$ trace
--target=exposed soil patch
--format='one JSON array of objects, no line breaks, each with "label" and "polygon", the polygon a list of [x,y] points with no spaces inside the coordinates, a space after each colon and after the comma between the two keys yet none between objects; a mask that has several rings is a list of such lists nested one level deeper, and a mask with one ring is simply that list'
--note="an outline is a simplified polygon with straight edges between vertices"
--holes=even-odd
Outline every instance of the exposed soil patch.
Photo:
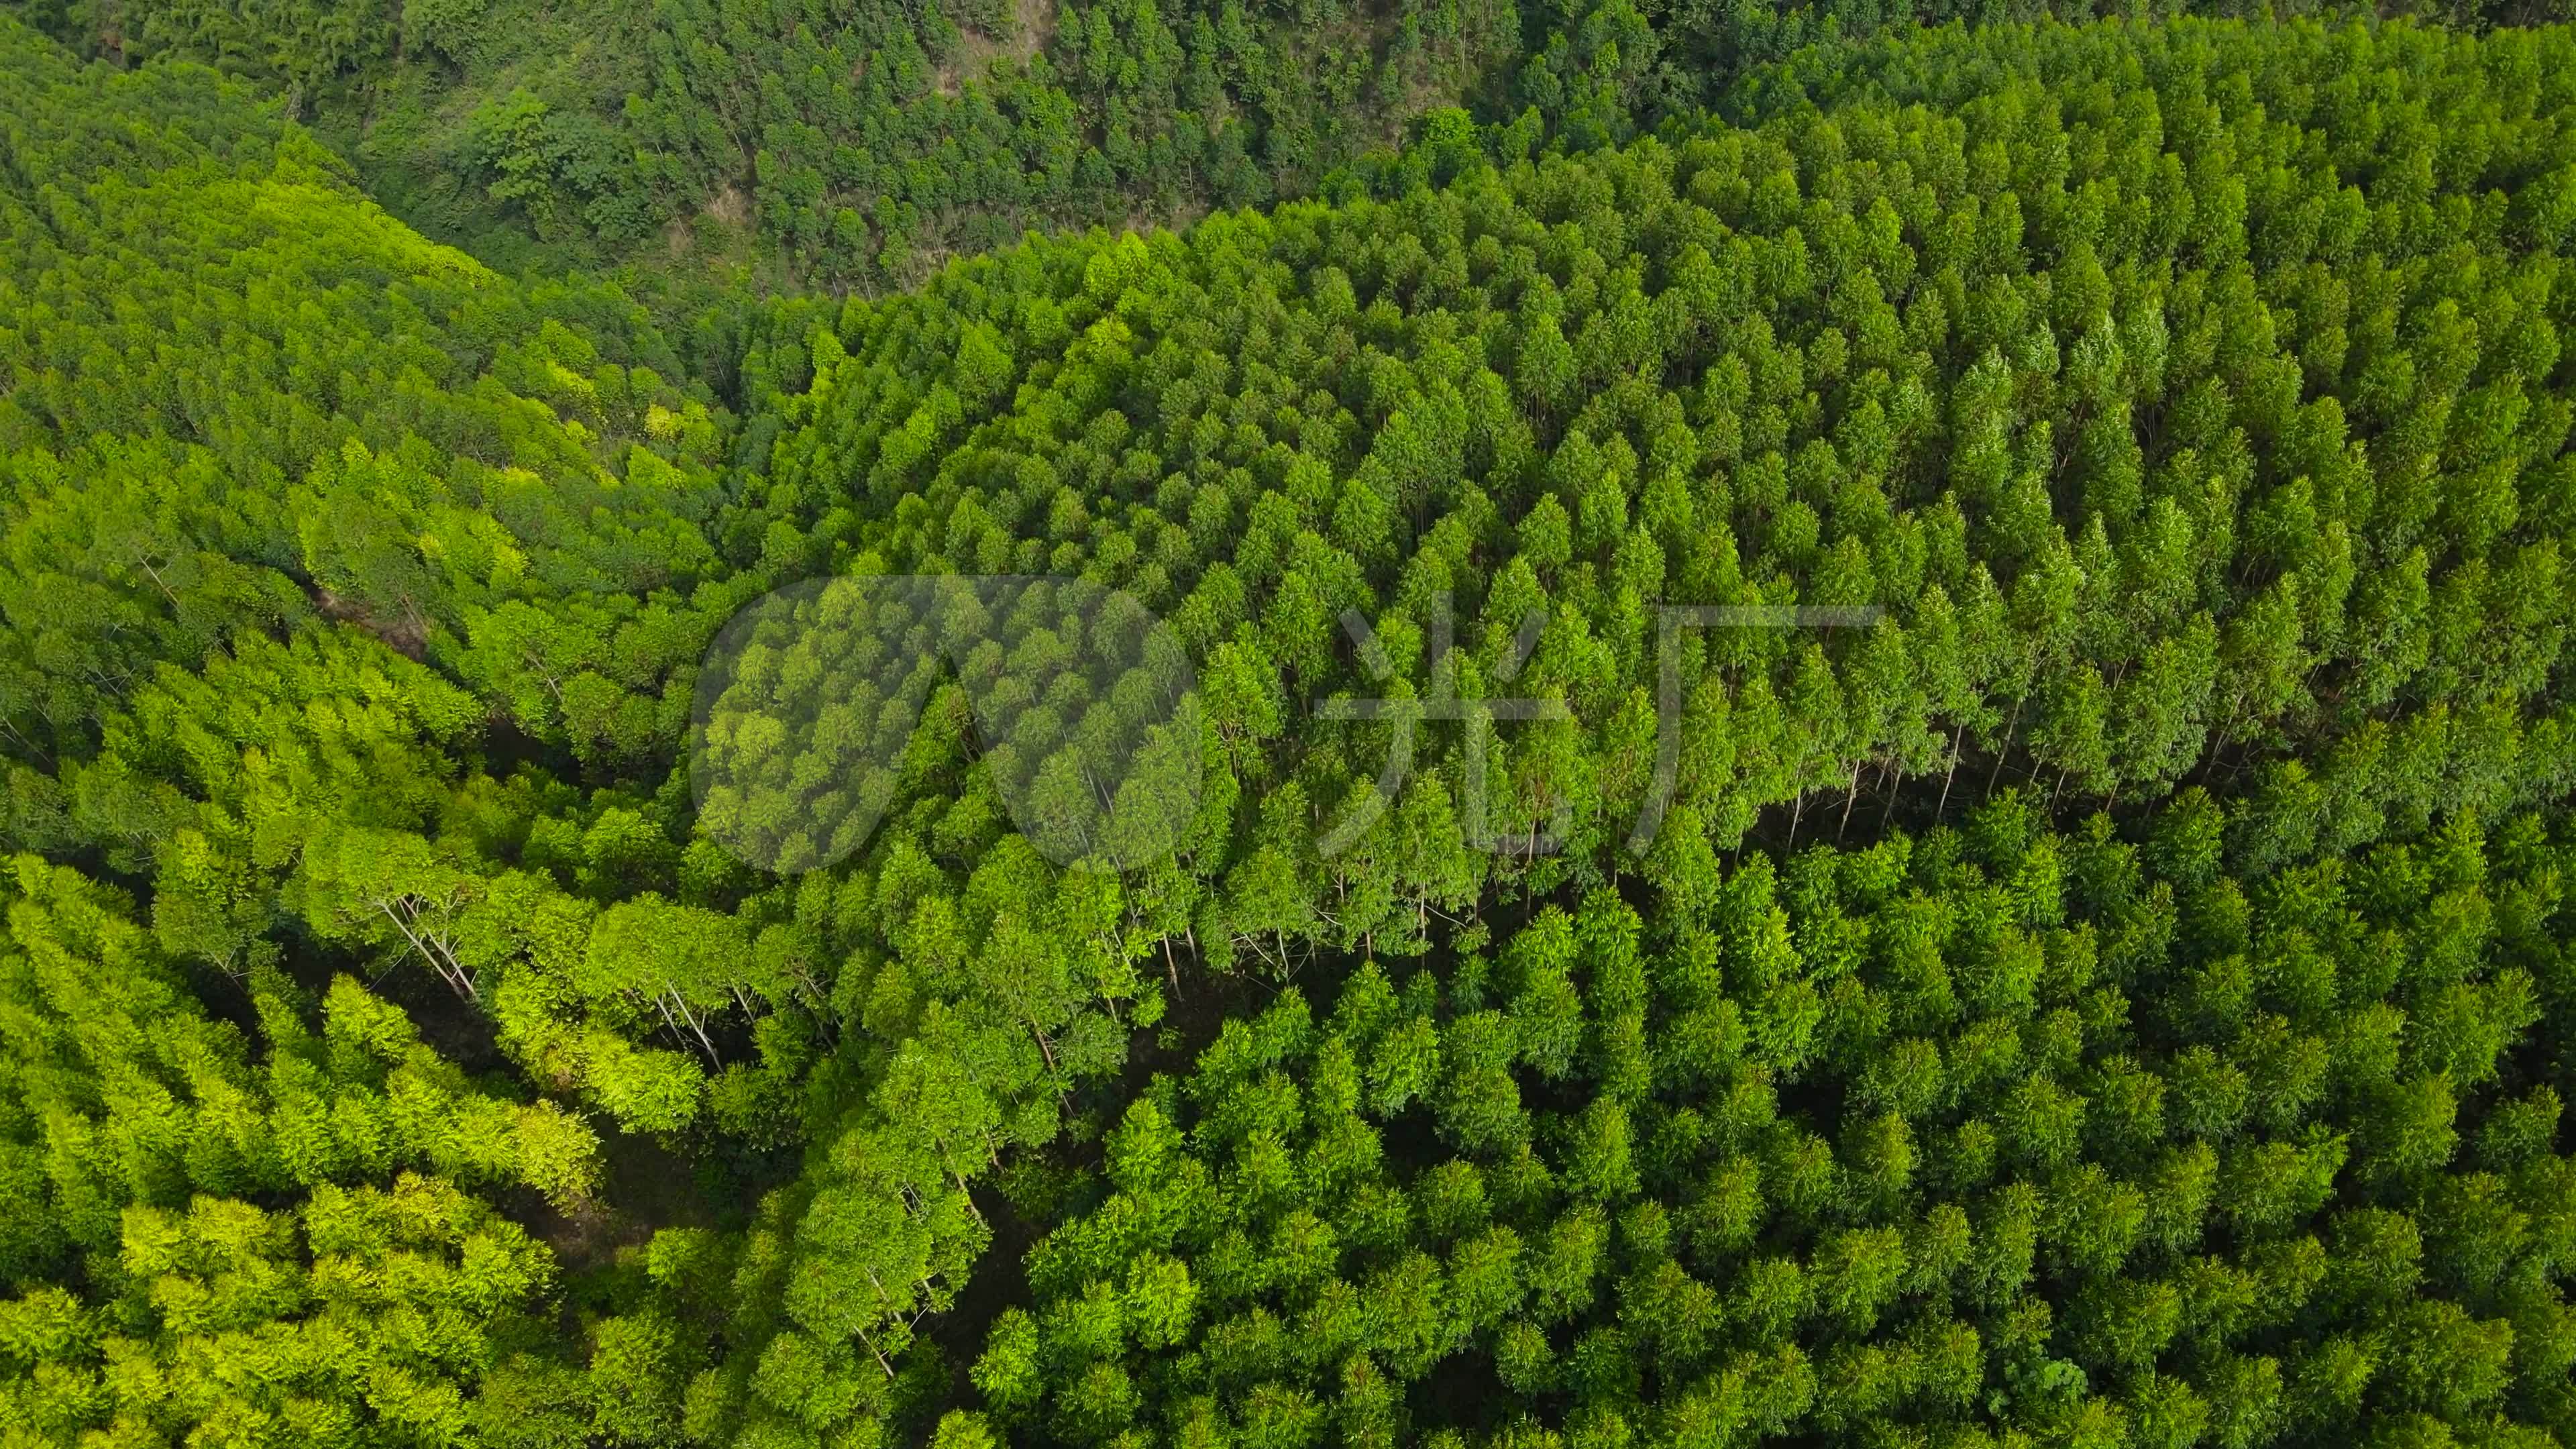
[{"label": "exposed soil patch", "polygon": [[1057,16],[1055,0],[1015,0],[1010,36],[1005,39],[993,39],[972,31],[964,32],[961,54],[972,57],[978,69],[996,56],[1007,56],[1015,65],[1024,66],[1051,42],[1056,32]]},{"label": "exposed soil patch", "polygon": [[750,218],[750,209],[747,199],[737,184],[729,182],[708,198],[700,207],[703,215],[731,226],[739,227],[747,224]]},{"label": "exposed soil patch", "polygon": [[986,75],[995,59],[1007,59],[1012,69],[1024,68],[1054,37],[1057,21],[1055,0],[1015,0],[1008,37],[992,37],[970,28],[961,28],[959,45],[946,62],[934,71],[934,87],[941,96],[956,96],[965,78]]}]

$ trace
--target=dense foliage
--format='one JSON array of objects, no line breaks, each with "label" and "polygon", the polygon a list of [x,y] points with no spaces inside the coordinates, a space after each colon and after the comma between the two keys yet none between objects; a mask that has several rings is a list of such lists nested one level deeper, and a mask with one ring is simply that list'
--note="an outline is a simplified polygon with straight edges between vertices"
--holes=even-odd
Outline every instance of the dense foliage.
[{"label": "dense foliage", "polygon": [[1699,909],[1660,902],[1651,927],[1613,893],[1538,912],[1485,954],[1396,979],[1372,961],[1339,985],[1328,1020],[1296,990],[1225,1031],[1186,1078],[1157,1077],[1106,1140],[1106,1198],[1058,1225],[1027,1256],[1032,1303],[1000,1316],[972,1373],[988,1415],[1014,1442],[1111,1443],[1137,1427],[1189,1441],[1394,1443],[1457,1427],[1527,1444],[1744,1443],[1776,1434],[1871,1434],[1893,1443],[1980,1443],[1988,1429],[2098,1445],[2335,1441],[2365,1427],[2436,1443],[2451,1429],[2533,1444],[2568,1433],[2576,1325],[2553,1282],[2576,1252],[2570,1159],[2555,1155],[2569,985],[2558,917],[2567,847],[2527,816],[2489,840],[2463,819],[2424,841],[2275,873],[2249,894],[2221,871],[2213,808],[2194,791],[2165,814],[2143,852],[2096,822],[2071,838],[2044,834],[2022,802],[2001,797],[1954,830],[1749,864]]},{"label": "dense foliage", "polygon": [[[1774,123],[1598,157],[1483,169],[1395,201],[1214,218],[1182,237],[1045,242],[954,270],[917,299],[847,308],[769,466],[721,523],[725,547],[832,571],[1074,572],[1132,590],[1206,656],[1208,707],[1238,761],[1274,811],[1338,812],[1376,777],[1388,727],[1283,727],[1287,703],[1336,693],[1558,698],[1570,718],[1487,734],[1424,725],[1414,774],[1422,810],[1446,821],[1464,789],[1461,742],[1493,752],[1486,837],[1565,836],[1555,856],[1506,852],[1475,868],[1540,889],[1603,877],[1648,795],[1664,603],[1884,605],[1871,629],[1684,633],[1674,653],[1688,710],[1674,810],[1732,851],[1765,808],[1827,798],[1843,831],[1856,796],[1951,783],[1964,756],[1981,787],[2008,770],[2058,797],[2154,797],[2197,770],[2243,780],[2231,828],[2254,869],[2418,830],[2445,805],[2501,809],[2566,788],[2569,739],[2555,687],[2568,616],[2563,542],[2575,517],[2555,278],[2576,205],[2560,142],[2569,95],[2559,36],[2180,29],[1949,34],[1888,49],[1869,89],[1828,111],[1780,98]],[[1311,884],[1237,910],[1350,947],[1412,906],[1397,814],[1331,862],[1282,860]],[[1668,828],[1646,873],[1688,889],[1707,866]],[[1371,617],[1383,658],[1338,645],[1346,609]],[[1519,625],[1536,609],[1548,623],[1524,671],[1508,675]],[[2344,114],[2374,138],[2337,165],[2329,141]],[[1424,657],[1446,607],[1460,652]],[[1346,904],[1336,925],[1297,915],[1323,896]]]},{"label": "dense foliage", "polygon": [[1961,3],[1871,0],[1398,0],[1397,4],[1003,0],[818,5],[731,0],[542,4],[529,0],[9,0],[13,9],[81,52],[135,65],[162,56],[207,62],[260,84],[360,167],[373,194],[426,233],[515,263],[629,261],[695,275],[738,268],[820,289],[879,291],[920,281],[946,259],[1013,242],[1029,226],[1161,221],[1310,195],[1450,106],[1511,129],[1515,151],[1546,134],[1589,149],[1722,108],[1737,80],[1800,51],[1923,24],[2174,15],[2419,14],[2473,27],[2568,18],[2567,0],[2435,0],[2357,8],[2335,0]]},{"label": "dense foliage", "polygon": [[652,732],[658,682],[697,648],[661,624],[715,568],[694,523],[712,512],[725,421],[679,386],[689,368],[611,286],[512,286],[460,253],[425,243],[351,191],[344,169],[300,131],[264,121],[202,71],[100,76],[11,26],[1,218],[12,266],[0,279],[0,363],[11,383],[0,413],[12,505],[7,522],[9,636],[0,714],[23,751],[40,758],[87,755],[111,702],[148,678],[154,659],[192,662],[230,630],[324,616],[352,619],[494,696],[520,699],[519,728],[590,751],[638,747]]},{"label": "dense foliage", "polygon": [[[1387,202],[1212,219],[1183,238],[1045,243],[956,270],[918,298],[845,310],[762,480],[748,480],[725,546],[826,571],[1078,571],[1163,609],[1197,652],[1234,834],[1130,878],[1132,909],[1218,968],[1286,978],[1336,958],[1422,953],[1485,903],[1614,885],[1653,775],[1658,602],[1884,604],[1872,629],[1680,636],[1684,715],[1675,798],[1633,887],[1671,920],[1726,898],[1720,853],[1891,817],[1939,820],[2009,775],[2051,802],[2155,799],[2195,774],[2224,786],[2194,824],[2246,879],[2565,795],[2570,759],[2561,695],[2568,426],[2553,283],[2566,226],[2562,36],[2177,29],[1987,34],[1889,46],[1856,86],[1792,71],[1769,78],[1767,126],[1496,172],[1434,149],[1414,160],[1448,187]],[[1290,720],[1335,691],[1425,700],[1550,697],[1567,717],[1505,729],[1424,722],[1400,799],[1371,804],[1392,727]],[[750,1386],[755,1411],[827,1425],[865,1369],[832,1367],[833,1322],[791,1310],[792,1374],[774,1340]],[[999,813],[968,777],[962,795],[891,819],[852,885],[914,878],[913,854],[971,863]],[[945,914],[926,901],[884,924],[907,974],[949,956]],[[1136,1413],[1171,1433],[1202,1370],[1176,1365]],[[1112,1348],[1032,1349],[1117,1400]],[[1342,648],[1334,620],[1348,608],[1370,617],[1383,654]],[[1535,653],[1504,688],[1530,611],[1546,618]],[[1314,842],[1343,820],[1357,835],[1329,857]],[[1448,611],[1460,652],[1426,657]]]},{"label": "dense foliage", "polygon": [[712,254],[784,263],[810,284],[880,288],[917,281],[946,257],[1000,246],[1040,223],[1166,219],[1308,193],[1332,167],[1396,140],[1412,115],[1475,90],[1519,55],[1517,12],[1493,0],[1409,0],[1386,6],[1323,0],[1275,8],[1203,3],[1158,8],[1148,0],[815,4],[720,0],[543,5],[524,0],[318,0],[252,5],[120,1],[28,6],[35,20],[79,47],[127,61],[178,55],[222,66],[281,90],[362,167],[379,196],[431,234],[523,256],[582,259],[652,253],[697,231]]},{"label": "dense foliage", "polygon": [[0,1175],[14,1207],[0,1239],[0,1270],[18,1290],[0,1310],[1,1399],[13,1433],[65,1444],[98,1429],[130,1442],[452,1442],[473,1437],[479,1389],[499,1358],[543,1348],[553,1265],[545,1247],[466,1188],[532,1187],[566,1201],[587,1192],[598,1172],[592,1131],[551,1102],[517,1103],[473,1082],[423,1044],[403,1013],[341,975],[324,996],[318,1031],[292,983],[266,969],[249,980],[258,1051],[234,1023],[210,1019],[119,898],[68,871],[22,855],[0,890],[10,936],[1,959]]},{"label": "dense foliage", "polygon": [[[710,19],[727,44],[563,47],[568,67],[653,55],[656,78],[583,174],[655,188],[647,228],[753,155],[762,224],[871,288],[1034,221],[1328,188],[1331,198],[1212,213],[1185,233],[1042,235],[869,300],[732,308],[677,336],[622,285],[509,278],[394,221],[301,125],[193,64],[91,65],[0,17],[0,752],[7,754],[0,1072],[2,1434],[37,1443],[943,1444],[1726,1443],[1767,1434],[1919,1442],[2548,1444],[2571,1434],[2568,910],[2576,390],[2561,269],[2576,242],[2576,33],[2203,22],[1858,32],[1688,97],[1671,13],[1619,9],[1513,72],[1551,95],[1529,126],[1442,115],[1402,151],[1354,159],[1385,119],[1315,80],[1316,23],[1258,62],[1154,39],[1151,10],[1084,23],[1083,126],[1134,103],[1089,191],[1018,180],[843,235],[824,209],[980,172],[949,155],[1070,41],[945,87],[909,19]],[[1232,193],[1154,150],[1204,105],[1306,149]],[[427,65],[411,39],[378,53],[226,41],[233,69],[311,89]],[[1347,73],[1421,100],[1472,29],[1428,30],[1407,71]],[[919,662],[815,625],[856,616],[940,640]],[[1816,628],[1719,628],[1705,610],[1805,608]],[[1186,104],[1157,98],[1211,53],[1242,64]],[[412,4],[402,22],[470,37],[475,8]],[[293,7],[205,7],[202,26],[283,24]],[[544,104],[503,128],[558,157]],[[42,16],[99,39],[127,10]]]}]

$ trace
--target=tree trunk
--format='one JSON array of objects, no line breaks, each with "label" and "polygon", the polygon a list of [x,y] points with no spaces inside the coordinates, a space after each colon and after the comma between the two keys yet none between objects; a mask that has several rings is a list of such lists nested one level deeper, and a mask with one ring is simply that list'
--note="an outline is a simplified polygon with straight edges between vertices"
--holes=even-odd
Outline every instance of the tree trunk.
[{"label": "tree trunk", "polygon": [[675,1005],[679,1008],[681,1019],[687,1023],[691,1032],[695,1034],[711,1065],[721,1070],[722,1063],[718,1054],[706,1032],[690,1011],[684,997],[673,987],[665,987]]},{"label": "tree trunk", "polygon": [[990,1231],[990,1224],[973,1200],[966,1180],[952,1163],[948,1165],[951,1178],[969,1211],[979,1224]]},{"label": "tree trunk", "polygon": [[2018,718],[2027,697],[2027,692],[2016,700],[2014,710],[2008,724],[2007,733],[1998,752],[1997,759],[1985,795],[1990,798],[1999,779],[2017,730]]},{"label": "tree trunk", "polygon": [[378,909],[461,999],[470,1003],[479,1002],[479,995],[470,976],[450,955],[445,958],[420,936],[389,903],[380,900],[376,902]]},{"label": "tree trunk", "polygon": [[1935,824],[1939,823],[1946,811],[1946,802],[1955,778],[1955,773],[1966,726],[1963,722],[1954,729],[1953,745],[1945,774],[1944,787],[1936,811]]}]

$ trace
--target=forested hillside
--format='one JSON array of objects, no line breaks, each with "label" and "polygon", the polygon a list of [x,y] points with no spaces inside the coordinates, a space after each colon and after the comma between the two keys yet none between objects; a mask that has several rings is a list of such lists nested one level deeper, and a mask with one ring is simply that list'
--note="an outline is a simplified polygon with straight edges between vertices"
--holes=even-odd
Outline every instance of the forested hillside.
[{"label": "forested hillside", "polygon": [[260,84],[360,167],[376,195],[425,232],[510,262],[590,263],[631,257],[684,272],[741,265],[814,288],[878,290],[915,283],[947,258],[1010,243],[1031,226],[1162,221],[1309,193],[1335,166],[1398,141],[1412,116],[1508,80],[1520,48],[1516,9],[1498,0],[1317,1],[1273,8],[1197,3],[1160,9],[1149,0],[954,0],[948,4],[783,4],[765,0],[667,0],[645,5],[484,0],[312,0],[257,4],[11,0],[32,22],[84,53],[130,63],[166,56],[213,64]]},{"label": "forested hillside", "polygon": [[512,269],[627,263],[685,278],[870,294],[919,283],[944,261],[1015,242],[1029,227],[1180,223],[1214,209],[1267,205],[1346,186],[1349,168],[1397,147],[1443,107],[1515,127],[1515,153],[1551,135],[1588,150],[1723,110],[1735,82],[1798,51],[1929,24],[2107,16],[2413,14],[2471,27],[2568,19],[2567,0],[2432,0],[2361,8],[2309,0],[2192,0],[1965,3],[1954,0],[1300,0],[1290,3],[1016,0],[788,4],[767,0],[573,0],[4,0],[77,53],[126,65],[189,58],[251,81],[358,167],[370,192],[413,227]]},{"label": "forested hillside", "polygon": [[[406,227],[299,121],[416,83],[426,25],[536,43],[498,10],[412,4],[380,52],[360,13],[55,7],[38,20],[133,63],[94,61],[0,16],[0,849],[0,1441],[68,1445],[1631,1445],[2549,1445],[2576,1437],[2576,1168],[2560,1118],[2576,1067],[2576,698],[2569,694],[2576,405],[2565,260],[2576,248],[2576,31],[2374,23],[1881,24],[1687,65],[1678,10],[1556,46],[1406,11],[1288,25],[1302,47],[1359,22],[1426,26],[1403,85],[1290,48],[1204,93],[1261,138],[1308,127],[1297,167],[1137,190],[1184,110],[1142,108],[1090,191],[980,191],[928,230],[797,228],[884,181],[763,182],[746,204],[848,301],[649,294],[644,281],[501,271]],[[656,187],[645,232],[727,182],[747,133],[945,186],[1020,53],[984,89],[884,52],[921,31],[835,12],[664,55],[598,27],[560,63],[640,65],[737,118],[635,102],[591,164],[604,187]],[[1428,101],[1499,35],[1516,86],[1573,77],[1531,124],[1447,111],[1396,151],[1388,94]],[[1092,97],[1195,61],[1102,21]],[[1013,235],[1041,219],[1195,214],[1192,227]]]}]

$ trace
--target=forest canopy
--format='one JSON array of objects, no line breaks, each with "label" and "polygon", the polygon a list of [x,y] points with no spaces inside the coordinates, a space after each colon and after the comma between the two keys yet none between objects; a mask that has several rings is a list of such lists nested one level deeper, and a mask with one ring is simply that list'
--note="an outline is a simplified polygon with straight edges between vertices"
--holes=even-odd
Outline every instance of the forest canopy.
[{"label": "forest canopy", "polygon": [[[413,215],[382,104],[423,107],[522,40],[500,3],[369,9],[54,5],[0,25],[0,1282],[0,1443],[1610,1449],[1631,1445],[2528,1446],[2576,1440],[2576,1163],[2561,1116],[2576,1082],[2574,360],[2576,33],[2534,15],[1944,24],[1947,13],[1298,11],[1052,11],[1052,40],[1010,48],[1037,12],[726,12],[657,28],[623,110],[515,97],[467,122],[547,253]],[[807,293],[693,290],[639,269],[578,270],[741,179]]]},{"label": "forest canopy", "polygon": [[1010,244],[1030,228],[1178,224],[1207,213],[1340,191],[1375,158],[1440,129],[1449,109],[1507,130],[1513,155],[1550,136],[1589,150],[1725,111],[1739,82],[1806,49],[1830,50],[1923,25],[2206,15],[2266,18],[2412,15],[2471,28],[2568,20],[2568,0],[2413,0],[2359,7],[2340,0],[1903,0],[1393,0],[1244,4],[1237,0],[957,0],[782,3],[778,0],[233,0],[0,0],[79,55],[127,66],[190,59],[260,85],[358,169],[370,194],[420,231],[515,268],[619,265],[673,278],[688,298],[748,275],[794,287],[880,293],[920,283],[947,260]]}]

